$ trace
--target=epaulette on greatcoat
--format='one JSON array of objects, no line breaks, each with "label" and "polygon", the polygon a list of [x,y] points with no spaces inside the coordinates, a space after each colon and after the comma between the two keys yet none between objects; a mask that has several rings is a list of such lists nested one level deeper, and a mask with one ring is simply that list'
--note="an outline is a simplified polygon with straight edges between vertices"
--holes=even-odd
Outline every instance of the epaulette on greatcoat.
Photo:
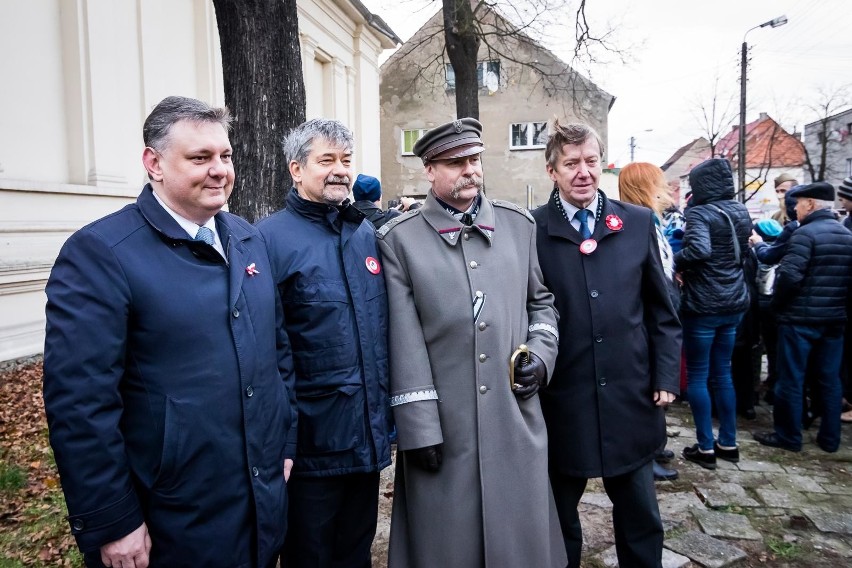
[{"label": "epaulette on greatcoat", "polygon": [[376,238],[383,239],[386,234],[399,224],[415,217],[420,214],[420,209],[416,209],[405,213],[392,219],[381,226],[376,232]]},{"label": "epaulette on greatcoat", "polygon": [[511,202],[499,200],[492,200],[491,203],[495,206],[514,211],[523,215],[532,223],[535,223],[534,219],[531,214],[527,209],[519,207],[519,206]]}]

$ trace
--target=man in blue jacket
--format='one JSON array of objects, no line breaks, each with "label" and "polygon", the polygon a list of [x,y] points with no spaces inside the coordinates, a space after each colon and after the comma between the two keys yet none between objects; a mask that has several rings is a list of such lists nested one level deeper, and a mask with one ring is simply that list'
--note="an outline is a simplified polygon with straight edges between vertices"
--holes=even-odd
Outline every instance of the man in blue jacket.
[{"label": "man in blue jacket", "polygon": [[837,221],[833,212],[835,188],[826,182],[815,182],[797,191],[795,210],[800,225],[792,235],[776,272],[772,306],[776,311],[778,324],[778,378],[775,387],[774,432],[754,433],[754,437],[760,444],[796,452],[802,449],[802,392],[806,368],[818,380],[823,413],[815,443],[825,452],[836,452],[840,442],[841,385],[840,370],[849,286],[852,282],[852,233]]},{"label": "man in blue jacket", "polygon": [[299,419],[298,435],[293,472],[290,485],[289,528],[281,563],[288,568],[358,567],[371,566],[370,549],[376,528],[378,501],[379,471],[390,464],[387,329],[388,324],[387,297],[374,228],[347,199],[352,178],[353,136],[338,120],[314,119],[299,126],[284,139],[284,151],[294,185],[287,195],[285,209],[257,224],[266,241],[273,272],[285,310],[286,331],[293,346]]},{"label": "man in blue jacket", "polygon": [[268,567],[275,564],[286,530],[285,446],[295,413],[291,413],[292,358],[286,336],[280,332],[282,314],[261,235],[243,219],[221,211],[233,187],[234,175],[228,132],[231,120],[227,109],[213,108],[195,99],[170,96],[159,103],[145,121],[143,162],[150,180],[136,202],[75,232],[63,246],[47,284],[47,324],[44,371],[44,398],[52,444],[68,508],[71,529],[89,567]]}]

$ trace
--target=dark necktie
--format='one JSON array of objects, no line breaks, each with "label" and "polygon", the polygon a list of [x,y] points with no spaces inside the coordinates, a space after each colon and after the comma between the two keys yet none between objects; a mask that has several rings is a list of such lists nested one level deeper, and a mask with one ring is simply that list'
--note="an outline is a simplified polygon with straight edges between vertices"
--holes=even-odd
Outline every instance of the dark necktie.
[{"label": "dark necktie", "polygon": [[574,218],[578,220],[580,225],[579,231],[583,239],[591,239],[591,232],[588,225],[588,218],[590,211],[586,209],[579,209],[575,214]]},{"label": "dark necktie", "polygon": [[194,240],[199,240],[204,242],[213,247],[214,241],[214,235],[212,230],[208,227],[200,226]]}]

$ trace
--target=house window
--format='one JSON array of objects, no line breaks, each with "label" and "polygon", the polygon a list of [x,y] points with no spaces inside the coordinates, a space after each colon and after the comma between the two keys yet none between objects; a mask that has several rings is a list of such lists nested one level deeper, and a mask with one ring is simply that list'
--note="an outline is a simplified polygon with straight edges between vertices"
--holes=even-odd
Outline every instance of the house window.
[{"label": "house window", "polygon": [[524,123],[514,123],[510,125],[510,149],[525,149],[544,148],[546,144],[547,134],[547,122],[526,122]]},{"label": "house window", "polygon": [[[477,79],[479,88],[486,88],[492,92],[498,90],[500,83],[500,60],[490,60],[488,61],[481,61],[477,63]],[[455,89],[455,73],[452,65],[448,63],[446,66],[446,75],[447,89]]]},{"label": "house window", "polygon": [[846,176],[848,177],[852,176],[852,158],[848,158],[846,161]]},{"label": "house window", "polygon": [[403,129],[401,135],[401,151],[402,155],[413,155],[413,147],[417,140],[427,132],[427,129]]}]

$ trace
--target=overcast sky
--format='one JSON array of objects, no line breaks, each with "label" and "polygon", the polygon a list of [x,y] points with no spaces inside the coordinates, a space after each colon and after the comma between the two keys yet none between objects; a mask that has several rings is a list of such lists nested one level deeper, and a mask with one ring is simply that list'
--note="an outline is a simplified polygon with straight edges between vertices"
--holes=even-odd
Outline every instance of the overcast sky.
[{"label": "overcast sky", "polygon": [[[820,117],[808,107],[820,98],[819,91],[833,92],[852,84],[852,0],[716,0],[708,3],[679,0],[587,0],[587,13],[599,30],[608,24],[615,28],[614,42],[627,48],[631,60],[624,64],[614,59],[582,70],[617,99],[609,115],[609,152],[606,160],[622,166],[630,161],[629,138],[636,137],[635,159],[660,165],[679,147],[705,133],[698,118],[700,103],[710,104],[717,77],[720,106],[728,105],[735,124],[738,120],[740,49],[746,30],[783,14],[790,20],[783,27],[753,29],[747,36],[749,52],[747,122],[758,118],[759,112],[766,112],[791,131]],[[441,5],[437,1],[403,0],[362,0],[369,9],[382,17],[403,40],[407,40]],[[546,39],[544,43],[567,61],[570,57],[567,47]],[[573,13],[566,12],[566,19],[573,27]],[[572,28],[561,34],[571,38]]]}]

